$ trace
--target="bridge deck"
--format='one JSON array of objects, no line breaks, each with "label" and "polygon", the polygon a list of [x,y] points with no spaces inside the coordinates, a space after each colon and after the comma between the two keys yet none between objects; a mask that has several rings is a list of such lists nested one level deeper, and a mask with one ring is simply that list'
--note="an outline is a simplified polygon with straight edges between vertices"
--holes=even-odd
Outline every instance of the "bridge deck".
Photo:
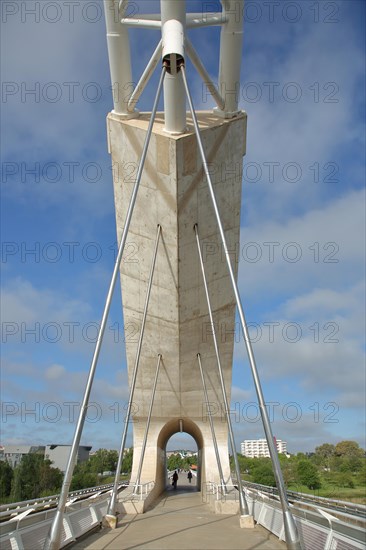
[{"label": "bridge deck", "polygon": [[253,529],[240,529],[238,516],[214,514],[206,503],[202,501],[202,496],[192,482],[192,486],[179,484],[177,489],[168,488],[153,508],[143,515],[125,515],[120,519],[117,529],[113,530],[104,529],[100,532],[92,535],[74,545],[72,550],[121,550],[143,549],[156,550],[224,550],[248,549],[265,550],[284,550],[286,546],[261,526],[257,526]]}]

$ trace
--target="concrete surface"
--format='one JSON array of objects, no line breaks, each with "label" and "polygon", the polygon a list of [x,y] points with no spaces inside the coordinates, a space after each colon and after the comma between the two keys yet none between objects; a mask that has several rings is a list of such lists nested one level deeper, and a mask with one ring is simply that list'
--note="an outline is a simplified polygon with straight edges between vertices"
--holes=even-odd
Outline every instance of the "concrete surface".
[{"label": "concrete surface", "polygon": [[[135,359],[157,226],[161,224],[162,236],[159,246],[133,403],[134,457],[131,479],[136,479],[158,353],[163,354],[141,479],[142,483],[154,481],[157,496],[165,487],[165,448],[170,437],[181,430],[195,438],[199,451],[199,471],[203,481],[220,481],[197,360],[197,353],[201,354],[225,481],[230,479],[227,426],[223,410],[223,401],[193,226],[198,224],[227,394],[230,402],[235,313],[235,302],[213,210],[191,121],[189,116],[187,133],[176,137],[163,132],[163,116],[158,114],[154,127],[132,219],[121,269],[122,294],[128,369],[130,379]],[[239,260],[239,246],[242,162],[245,152],[246,114],[242,113],[234,119],[225,120],[207,112],[198,112],[202,138],[221,216],[235,270]],[[142,113],[138,119],[123,120],[112,112],[108,117],[109,150],[112,156],[117,232],[120,238],[135,179],[150,115]]]},{"label": "concrete surface", "polygon": [[182,485],[179,479],[177,490],[170,488],[164,492],[153,508],[143,515],[128,515],[120,518],[118,527],[114,530],[104,529],[100,532],[89,536],[84,540],[72,546],[73,550],[130,550],[134,549],[149,550],[255,550],[285,550],[287,546],[261,526],[257,526],[253,529],[241,529],[239,515],[231,515],[219,516],[214,514],[206,503],[202,501],[202,494],[196,491],[195,485]]}]

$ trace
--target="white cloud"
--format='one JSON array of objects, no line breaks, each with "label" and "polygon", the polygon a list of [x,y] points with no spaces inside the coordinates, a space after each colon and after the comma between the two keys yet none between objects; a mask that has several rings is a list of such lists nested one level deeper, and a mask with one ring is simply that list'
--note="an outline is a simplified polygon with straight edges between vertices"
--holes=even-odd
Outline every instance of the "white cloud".
[{"label": "white cloud", "polygon": [[[242,101],[242,107],[248,111],[247,163],[257,163],[262,174],[259,183],[254,183],[256,172],[243,173],[247,183],[244,189],[246,200],[242,203],[245,210],[245,223],[256,223],[258,219],[286,219],[290,208],[295,208],[297,212],[304,212],[330,199],[336,191],[337,183],[326,183],[331,171],[330,162],[337,171],[332,179],[340,181],[343,187],[362,187],[364,180],[363,162],[364,150],[363,118],[359,113],[360,105],[359,101],[363,70],[363,53],[352,30],[352,23],[343,15],[342,24],[334,25],[298,24],[295,31],[289,25],[281,27],[281,32],[273,25],[269,25],[262,45],[266,55],[259,48],[259,53],[248,56],[243,63],[243,93],[245,99],[257,89],[261,98],[256,102]],[[281,35],[282,55],[271,62],[270,51],[274,32]],[[289,180],[297,175],[292,169],[286,174],[286,163],[297,163],[300,179],[292,184]],[[274,181],[269,182],[267,162],[280,163],[274,169]],[[342,157],[348,150],[353,159],[349,167]],[[269,82],[274,83],[273,100],[269,99]],[[318,183],[314,174],[316,164],[321,172]],[[351,179],[347,176],[349,169],[355,177]],[[298,94],[299,98],[295,103],[290,100]],[[244,87],[250,83],[254,83],[251,88]],[[338,39],[334,40],[335,28]]]},{"label": "white cloud", "polygon": [[60,379],[63,376],[65,376],[66,372],[64,367],[62,365],[54,364],[47,368],[45,372],[45,378],[52,381]]},{"label": "white cloud", "polygon": [[60,293],[55,290],[43,289],[36,288],[32,283],[18,276],[16,279],[11,281],[9,285],[4,288],[2,293],[1,308],[1,313],[3,321],[15,322],[19,324],[23,322],[28,323],[36,321],[46,322],[51,320],[59,323],[86,317],[90,312],[90,307],[85,303],[75,298],[68,299]]},{"label": "white cloud", "polygon": [[353,191],[340,198],[334,200],[322,208],[315,208],[300,216],[289,216],[287,220],[282,222],[270,220],[242,228],[241,233],[239,279],[244,295],[254,295],[258,292],[286,293],[290,296],[292,292],[301,293],[306,289],[323,288],[330,286],[336,289],[343,288],[359,282],[363,275],[364,258],[365,196],[364,191]]}]

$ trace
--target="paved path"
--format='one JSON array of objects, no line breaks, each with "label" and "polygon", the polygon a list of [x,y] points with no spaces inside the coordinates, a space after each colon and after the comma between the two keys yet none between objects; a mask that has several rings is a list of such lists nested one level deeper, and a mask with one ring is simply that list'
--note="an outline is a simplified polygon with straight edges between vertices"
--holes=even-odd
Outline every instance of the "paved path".
[{"label": "paved path", "polygon": [[92,535],[73,546],[73,550],[130,550],[134,549],[159,550],[259,550],[284,550],[287,546],[259,525],[249,530],[239,528],[239,516],[225,515],[214,515],[206,503],[202,501],[202,494],[196,491],[195,485],[182,485],[178,483],[178,487],[175,491],[171,486],[161,497],[154,507],[146,513],[141,515],[125,515],[119,521],[118,527],[114,530],[104,529],[100,532]]}]

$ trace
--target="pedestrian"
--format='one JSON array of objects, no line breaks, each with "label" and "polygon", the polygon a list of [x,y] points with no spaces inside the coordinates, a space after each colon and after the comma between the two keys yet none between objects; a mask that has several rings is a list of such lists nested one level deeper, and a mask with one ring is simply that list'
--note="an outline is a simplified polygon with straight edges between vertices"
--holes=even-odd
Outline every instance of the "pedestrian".
[{"label": "pedestrian", "polygon": [[191,482],[193,475],[192,477],[192,473],[193,472],[189,471],[187,477],[189,481],[190,484]]},{"label": "pedestrian", "polygon": [[176,470],[173,475],[173,480],[172,484],[174,488],[175,490],[177,486],[178,477],[178,474]]}]

